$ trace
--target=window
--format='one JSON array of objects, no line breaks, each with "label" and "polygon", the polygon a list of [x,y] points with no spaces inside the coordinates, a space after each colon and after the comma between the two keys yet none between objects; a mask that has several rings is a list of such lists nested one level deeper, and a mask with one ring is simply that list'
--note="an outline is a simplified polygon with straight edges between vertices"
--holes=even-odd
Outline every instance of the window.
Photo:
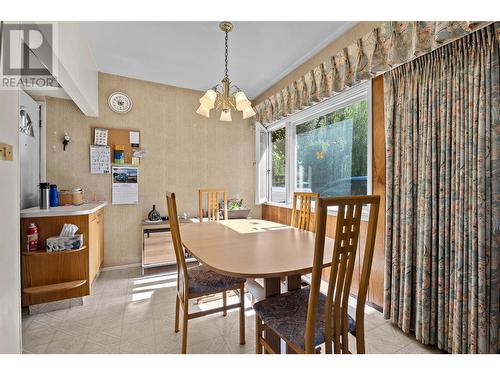
[{"label": "window", "polygon": [[281,204],[290,204],[293,196],[293,191],[317,192],[322,196],[357,195],[371,194],[371,123],[370,82],[365,82],[333,97],[292,115],[281,121],[271,125],[267,129],[258,124],[258,153],[260,160],[257,164],[257,203],[269,201]]},{"label": "window", "polygon": [[279,203],[286,203],[286,166],[287,168],[286,159],[286,130],[284,127],[270,132],[271,144],[271,159],[272,163],[271,168],[271,194],[269,198],[271,201]]},{"label": "window", "polygon": [[367,195],[367,134],[368,116],[367,107],[368,103],[366,99],[362,99],[352,104],[340,109],[299,124],[295,128],[295,147],[296,157],[295,170],[296,178],[295,191],[317,192],[322,196],[357,195]]},{"label": "window", "polygon": [[268,133],[266,129],[261,125],[257,123],[256,130],[256,180],[257,184],[256,195],[256,204],[261,204],[267,201],[268,195],[268,188],[267,177],[269,172],[267,147],[268,143]]}]

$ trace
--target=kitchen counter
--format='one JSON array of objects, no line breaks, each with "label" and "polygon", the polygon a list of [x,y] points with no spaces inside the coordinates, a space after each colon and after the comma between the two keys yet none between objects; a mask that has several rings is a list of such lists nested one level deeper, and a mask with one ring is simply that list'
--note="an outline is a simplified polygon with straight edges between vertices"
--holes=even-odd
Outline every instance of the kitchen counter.
[{"label": "kitchen counter", "polygon": [[43,210],[38,207],[34,207],[26,209],[20,211],[20,217],[23,218],[48,217],[63,216],[72,216],[87,215],[96,212],[107,205],[107,201],[100,201],[102,202],[87,203],[77,206],[66,206],[52,207],[49,209]]}]

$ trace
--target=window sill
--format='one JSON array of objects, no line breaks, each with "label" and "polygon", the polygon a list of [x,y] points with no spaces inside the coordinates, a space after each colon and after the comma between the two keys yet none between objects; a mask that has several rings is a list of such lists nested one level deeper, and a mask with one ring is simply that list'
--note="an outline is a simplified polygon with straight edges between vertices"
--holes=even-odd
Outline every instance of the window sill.
[{"label": "window sill", "polygon": [[262,203],[262,205],[266,205],[279,207],[286,208],[291,208],[292,206],[291,204],[281,203],[271,201],[267,201],[267,202]]},{"label": "window sill", "polygon": [[[276,207],[292,209],[292,205],[290,204],[269,201],[261,204],[263,205],[274,206]],[[361,217],[361,221],[365,221],[367,222],[369,218],[369,210],[365,207],[364,206]],[[329,208],[327,212],[328,216],[337,216],[337,212],[338,212],[337,208]],[[310,211],[314,213],[315,210],[314,207]]]}]

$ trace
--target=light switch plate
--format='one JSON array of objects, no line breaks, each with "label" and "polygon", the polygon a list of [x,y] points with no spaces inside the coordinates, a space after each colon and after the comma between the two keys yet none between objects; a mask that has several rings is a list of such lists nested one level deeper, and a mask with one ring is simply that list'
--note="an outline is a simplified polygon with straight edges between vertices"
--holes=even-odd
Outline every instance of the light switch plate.
[{"label": "light switch plate", "polygon": [[13,146],[9,144],[4,143],[0,143],[0,160],[4,160],[11,161],[13,160]]}]

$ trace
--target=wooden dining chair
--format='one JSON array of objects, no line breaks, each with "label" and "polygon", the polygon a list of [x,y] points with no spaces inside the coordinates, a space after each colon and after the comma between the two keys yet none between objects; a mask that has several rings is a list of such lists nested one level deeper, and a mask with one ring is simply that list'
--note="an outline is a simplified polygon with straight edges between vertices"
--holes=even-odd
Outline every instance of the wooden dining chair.
[{"label": "wooden dining chair", "polygon": [[219,220],[219,202],[220,196],[222,196],[224,209],[224,219],[227,220],[228,219],[227,198],[227,190],[219,188],[207,188],[203,189],[198,189],[199,219],[201,223],[203,220],[203,195],[206,194],[207,198],[207,215],[208,221]]},{"label": "wooden dining chair", "polygon": [[[232,277],[219,274],[202,266],[198,266],[187,268],[184,249],[181,238],[177,211],[175,193],[166,192],[166,197],[170,228],[175,251],[177,271],[177,283],[175,317],[175,332],[179,332],[179,308],[182,308],[182,354],[186,354],[187,344],[188,320],[219,312],[226,313],[228,309],[239,308],[239,338],[241,346],[245,344],[244,286],[246,279]],[[189,300],[217,293],[221,293],[225,297],[227,292],[233,290],[238,292],[240,298],[240,302],[228,306],[224,297],[224,305],[221,307],[203,311],[189,313]]]},{"label": "wooden dining chair", "polygon": [[[294,192],[293,199],[293,203],[291,213],[291,219],[290,226],[309,231],[314,231],[315,227],[315,216],[312,215],[312,204],[314,199],[315,205],[319,197],[319,193],[299,192]],[[309,284],[307,279],[311,277],[308,273],[307,277],[302,280],[305,284]],[[281,281],[285,282],[284,277]]]},{"label": "wooden dining chair", "polygon": [[[258,302],[254,306],[256,314],[256,353],[260,354],[264,350],[273,354],[273,350],[262,334],[265,327],[269,328],[282,338],[293,351],[300,353],[317,353],[320,345],[325,342],[325,353],[338,353],[349,353],[348,332],[356,337],[356,353],[365,353],[364,328],[364,310],[373,256],[380,196],[365,196],[334,197],[318,198],[316,206],[316,229],[312,276],[310,287],[271,297]],[[348,303],[358,243],[362,211],[364,205],[370,205],[367,234],[358,295],[357,299],[355,320],[348,313]],[[338,206],[333,253],[327,295],[320,292],[326,230],[327,210],[328,206]]]},{"label": "wooden dining chair", "polygon": [[[319,193],[298,192],[294,192],[293,199],[293,203],[291,213],[291,222],[290,226],[295,227],[299,229],[310,230],[315,228],[315,222],[311,218],[312,206],[312,202],[314,198],[315,205],[319,197]],[[296,207],[298,202],[298,208]]]}]

